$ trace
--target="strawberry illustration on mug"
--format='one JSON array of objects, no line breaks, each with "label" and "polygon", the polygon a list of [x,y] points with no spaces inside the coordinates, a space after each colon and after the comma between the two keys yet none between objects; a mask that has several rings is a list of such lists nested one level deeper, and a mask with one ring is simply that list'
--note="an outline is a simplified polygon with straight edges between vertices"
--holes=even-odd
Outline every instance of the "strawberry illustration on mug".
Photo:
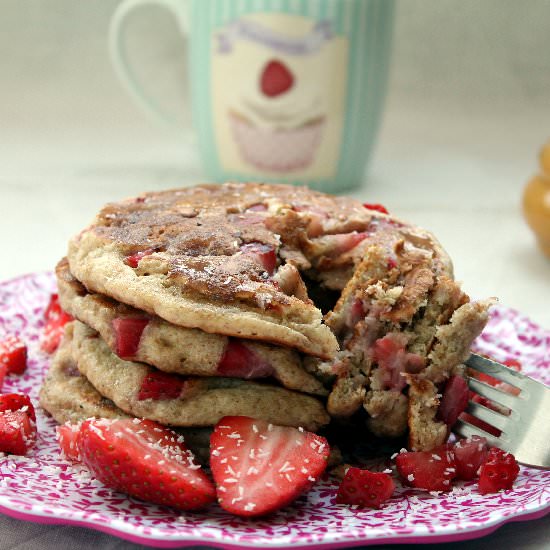
[{"label": "strawberry illustration on mug", "polygon": [[[336,164],[342,128],[340,114],[343,110],[346,72],[347,40],[335,36],[330,21],[317,22],[289,15],[284,29],[295,29],[294,33],[278,31],[272,22],[273,14],[244,16],[232,22],[219,32],[219,51],[213,55],[213,81],[218,83],[229,74],[239,74],[240,78],[227,93],[212,95],[219,122],[217,136],[223,164],[229,170],[254,170],[272,175],[283,175],[309,172],[328,175]],[[331,87],[331,79],[336,75],[325,70],[330,57],[337,57],[340,75],[339,83]],[[223,111],[227,113],[231,142],[223,128]]]},{"label": "strawberry illustration on mug", "polygon": [[290,90],[294,83],[294,77],[293,75],[283,62],[274,59],[268,62],[262,72],[260,82],[260,87],[263,94],[269,97],[275,97]]}]

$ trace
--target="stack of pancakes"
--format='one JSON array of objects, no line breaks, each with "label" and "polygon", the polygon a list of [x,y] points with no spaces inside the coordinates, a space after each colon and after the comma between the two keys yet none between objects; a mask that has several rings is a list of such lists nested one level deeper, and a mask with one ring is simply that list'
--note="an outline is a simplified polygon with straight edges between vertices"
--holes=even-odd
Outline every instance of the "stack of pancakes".
[{"label": "stack of pancakes", "polygon": [[440,395],[449,376],[459,373],[472,342],[485,325],[490,300],[472,303],[453,280],[451,262],[433,235],[349,198],[330,196],[303,188],[280,185],[230,183],[151,193],[103,207],[93,223],[70,241],[67,257],[56,266],[61,305],[76,319],[69,326],[41,390],[41,405],[60,422],[81,420],[90,416],[132,416],[148,418],[181,429],[209,428],[225,415],[244,415],[318,432],[332,420],[343,424],[361,416],[366,433],[387,437],[408,435],[411,448],[427,450],[446,439],[448,427],[436,417]]}]

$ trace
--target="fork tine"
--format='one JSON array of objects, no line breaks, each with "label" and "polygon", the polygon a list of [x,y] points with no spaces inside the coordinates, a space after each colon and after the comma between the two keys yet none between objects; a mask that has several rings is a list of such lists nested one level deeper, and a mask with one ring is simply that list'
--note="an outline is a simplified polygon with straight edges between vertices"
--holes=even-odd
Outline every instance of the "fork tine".
[{"label": "fork tine", "polygon": [[[550,469],[550,387],[531,378],[490,360],[472,354],[466,363],[471,369],[472,374],[468,378],[469,389],[510,410],[510,414],[500,414],[500,408],[493,410],[475,402],[469,402],[467,409],[469,415],[459,419],[453,426],[453,432],[460,437],[470,437],[474,435],[485,437],[490,445],[501,448],[514,454],[519,463]],[[504,383],[514,386],[519,389],[519,396],[502,390],[499,385],[495,386],[490,383],[485,383],[471,376],[476,376],[475,370],[485,373]],[[482,422],[503,432],[498,436],[485,432]]]},{"label": "fork tine", "polygon": [[510,368],[508,368],[496,362],[476,354],[472,353],[465,363],[467,366],[475,370],[486,374],[499,380],[515,386],[521,389],[522,388],[525,377],[524,375]]},{"label": "fork tine", "polygon": [[469,423],[459,418],[453,426],[453,432],[462,437],[466,438],[470,437],[474,435],[485,437],[487,440],[489,445],[492,446],[502,447],[502,442],[497,438],[488,433],[481,429],[476,427]]},{"label": "fork tine", "polygon": [[513,418],[515,415],[506,416],[477,403],[470,401],[466,410],[467,412],[501,431],[505,432],[508,423],[514,421]]},{"label": "fork tine", "polygon": [[513,410],[514,404],[518,403],[518,398],[509,393],[500,390],[488,384],[481,382],[473,377],[468,377],[468,384],[470,389],[482,396],[487,398],[508,408]]}]

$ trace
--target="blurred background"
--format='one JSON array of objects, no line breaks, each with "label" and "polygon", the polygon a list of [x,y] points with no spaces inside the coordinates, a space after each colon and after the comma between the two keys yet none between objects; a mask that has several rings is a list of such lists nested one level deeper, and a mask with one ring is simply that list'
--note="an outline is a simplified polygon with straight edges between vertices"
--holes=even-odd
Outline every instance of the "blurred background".
[{"label": "blurred background", "polygon": [[[392,60],[386,108],[377,144],[362,186],[352,194],[369,202],[383,202],[391,212],[434,231],[454,259],[456,276],[472,296],[494,295],[550,329],[549,287],[550,263],[538,250],[533,236],[522,217],[521,198],[524,185],[538,169],[537,153],[550,135],[550,1],[517,2],[513,0],[397,0]],[[63,254],[69,237],[86,225],[104,202],[145,191],[204,181],[196,150],[185,146],[183,134],[156,123],[135,105],[115,76],[106,46],[109,20],[119,1],[79,2],[68,0],[0,0],[0,229],[4,240],[0,272],[1,280],[26,272],[49,270]],[[132,17],[128,35],[128,50],[151,93],[165,103],[176,119],[189,126],[186,90],[185,44],[173,18],[160,8],[144,8]]]}]

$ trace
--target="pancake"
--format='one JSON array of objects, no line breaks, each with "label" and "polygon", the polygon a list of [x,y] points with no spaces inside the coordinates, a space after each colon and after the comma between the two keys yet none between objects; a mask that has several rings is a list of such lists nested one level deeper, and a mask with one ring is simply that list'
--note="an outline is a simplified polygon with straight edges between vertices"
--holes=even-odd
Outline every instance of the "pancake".
[{"label": "pancake", "polygon": [[158,380],[158,370],[146,364],[122,360],[114,354],[95,331],[78,321],[73,321],[72,356],[79,370],[101,395],[108,398],[127,414],[156,421],[176,427],[190,427],[213,426],[224,416],[239,415],[262,419],[274,424],[299,427],[315,431],[330,421],[322,403],[313,397],[269,384],[263,384],[232,378],[208,377],[187,377],[163,374],[161,381],[168,384],[168,394],[161,395],[157,398],[145,397],[142,391],[147,380]]},{"label": "pancake", "polygon": [[91,417],[116,418],[125,418],[129,416],[115,405],[112,401],[98,393],[95,389],[79,371],[72,357],[73,324],[69,323],[65,329],[65,335],[53,358],[49,369],[45,377],[39,393],[39,403],[60,425],[66,422],[76,423]]},{"label": "pancake", "polygon": [[[113,352],[119,355],[123,354],[123,359],[147,363],[165,372],[197,376],[229,376],[249,379],[273,377],[284,387],[306,393],[324,395],[328,393],[321,382],[303,368],[300,355],[295,350],[261,343],[251,340],[231,339],[226,336],[207,333],[198,329],[191,329],[171,324],[156,316],[151,315],[96,293],[89,293],[84,286],[73,277],[69,270],[68,261],[61,260],[56,269],[59,297],[63,309],[98,332]],[[140,321],[135,346],[121,346],[121,331],[116,329],[117,323],[136,320]]]},{"label": "pancake", "polygon": [[[333,417],[340,426],[365,419],[365,431],[386,439],[408,436],[410,449],[427,450],[445,441],[450,428],[437,418],[441,395],[450,376],[461,374],[473,340],[483,329],[493,300],[471,301],[454,280],[451,260],[432,233],[349,198],[332,196],[302,188],[282,185],[228,183],[149,193],[103,207],[91,225],[70,241],[66,262],[62,260],[57,269],[61,304],[84,324],[75,321],[72,355],[80,371],[100,393],[126,413],[177,426],[211,426],[224,415],[240,414],[265,419],[275,424],[301,426],[316,431]],[[262,382],[246,380],[246,369],[229,375],[221,368],[232,349],[245,350],[235,363],[266,367],[271,377]],[[134,322],[141,327],[134,349],[121,351],[118,326]],[[174,386],[177,395],[153,397],[142,392],[146,380],[159,378]],[[330,387],[327,405],[307,393],[323,396]]]},{"label": "pancake", "polygon": [[338,350],[338,341],[323,321],[323,314],[308,296],[307,281],[322,289],[341,291],[351,277],[367,246],[374,243],[386,246],[405,240],[431,252],[441,271],[452,273],[450,260],[433,235],[384,214],[366,208],[358,201],[285,185],[233,184],[207,185],[147,194],[104,207],[91,225],[70,241],[68,255],[70,271],[89,291],[102,294],[180,326],[228,336],[258,340],[294,348],[304,353],[328,359]]},{"label": "pancake", "polygon": [[335,381],[328,400],[328,411],[334,417],[349,418],[363,406],[369,416],[366,423],[370,431],[381,437],[400,437],[408,431],[410,448],[417,450],[430,449],[444,441],[448,433],[447,426],[436,418],[439,401],[439,390],[448,378],[461,372],[460,366],[469,356],[472,342],[480,333],[488,319],[488,310],[493,300],[471,302],[459,285],[443,272],[432,254],[409,243],[396,243],[393,250],[375,245],[369,247],[333,310],[326,316],[326,321],[340,341],[341,349],[332,361],[317,365],[317,369],[333,374]]},{"label": "pancake", "polygon": [[[74,424],[92,417],[103,418],[126,418],[131,417],[120,409],[111,401],[100,394],[78,370],[72,358],[72,333],[73,327],[71,323],[66,329],[66,335],[55,356],[41,388],[39,398],[40,405],[60,424],[67,422]],[[186,446],[190,449],[202,464],[208,463],[211,428],[181,428],[176,430],[178,434],[183,435]]]}]

